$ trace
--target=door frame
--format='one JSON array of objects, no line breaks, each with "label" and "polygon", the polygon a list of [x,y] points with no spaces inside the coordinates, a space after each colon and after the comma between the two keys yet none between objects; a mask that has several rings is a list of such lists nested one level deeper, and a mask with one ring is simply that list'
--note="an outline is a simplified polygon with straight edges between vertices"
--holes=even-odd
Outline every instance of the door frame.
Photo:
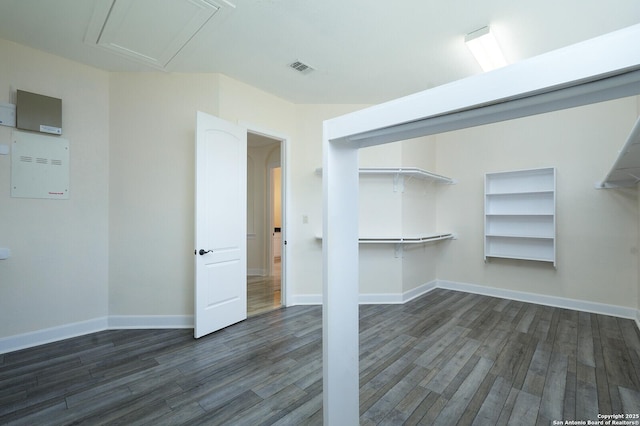
[{"label": "door frame", "polygon": [[[289,271],[288,264],[289,252],[287,243],[288,235],[288,219],[290,217],[290,187],[291,189],[289,168],[290,160],[290,138],[286,135],[255,124],[242,121],[237,123],[248,130],[247,132],[272,139],[277,142],[280,141],[281,192],[281,223],[281,236],[282,240],[281,255],[281,304],[285,307],[292,305],[290,293],[288,290],[288,279]],[[271,252],[270,243],[269,245],[269,253]]]},{"label": "door frame", "polygon": [[[268,232],[267,239],[269,242],[267,252],[269,276],[273,274],[273,261],[274,255],[273,246],[274,222],[275,217],[274,214],[274,177],[273,179],[274,169],[278,168],[282,171],[281,158],[278,162],[268,163],[267,166],[268,179],[267,196],[268,214],[267,212]],[[282,191],[283,185],[281,180],[280,186],[281,194],[280,198],[281,208],[281,241],[282,239]],[[280,147],[281,149],[281,142]]]}]

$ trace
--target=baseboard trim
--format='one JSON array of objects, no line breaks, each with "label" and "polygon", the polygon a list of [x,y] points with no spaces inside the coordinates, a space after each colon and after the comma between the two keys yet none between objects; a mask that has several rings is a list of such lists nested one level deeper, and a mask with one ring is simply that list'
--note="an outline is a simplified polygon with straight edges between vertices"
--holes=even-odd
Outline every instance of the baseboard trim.
[{"label": "baseboard trim", "polygon": [[404,302],[402,294],[384,293],[378,294],[359,294],[359,304],[403,304]]},{"label": "baseboard trim", "polygon": [[289,306],[308,305],[322,305],[322,294],[304,294],[302,295],[291,295],[289,300],[290,304]]},{"label": "baseboard trim", "polygon": [[102,317],[73,323],[7,337],[0,338],[0,354],[28,348],[75,337],[105,330],[108,325],[108,317]]},{"label": "baseboard trim", "polygon": [[157,329],[180,328],[194,328],[194,315],[116,315],[108,317],[108,329]]},{"label": "baseboard trim", "polygon": [[[512,300],[586,312],[630,319],[634,320],[640,330],[640,310],[613,305],[581,300],[510,290],[445,280],[434,280],[401,294],[360,294],[359,299],[359,304],[402,304],[439,288]],[[292,296],[292,305],[322,305],[322,294]]]},{"label": "baseboard trim", "polygon": [[434,280],[434,281],[429,282],[415,288],[404,293],[403,296],[404,303],[414,299],[436,289],[438,285],[438,281]]},{"label": "baseboard trim", "polygon": [[[359,304],[402,304],[439,288],[537,304],[618,317],[633,319],[640,330],[640,310],[601,303],[523,292],[444,280],[434,280],[403,293],[363,294],[359,296]],[[59,326],[13,336],[0,338],[0,354],[6,353],[109,329],[151,329],[174,328],[193,328],[194,322],[193,315],[113,315]],[[322,294],[308,294],[306,295],[292,295],[290,306],[301,305],[322,305]]]},{"label": "baseboard trim", "polygon": [[251,269],[247,269],[247,275],[250,276],[267,276],[268,274],[267,270],[262,268],[249,268]]},{"label": "baseboard trim", "polygon": [[453,290],[513,300],[542,305],[612,316],[630,319],[637,319],[637,311],[636,309],[601,303],[546,295],[483,286],[472,284],[441,280],[437,280],[437,288]]},{"label": "baseboard trim", "polygon": [[[382,293],[378,294],[374,293],[360,294],[359,297],[359,304],[403,304],[424,294],[437,288],[437,281],[431,281],[408,291],[403,293]],[[289,306],[302,305],[321,305],[323,300],[322,294],[310,294],[308,295],[293,295]]]},{"label": "baseboard trim", "polygon": [[145,316],[133,315],[117,315],[88,320],[7,337],[0,338],[0,354],[11,352],[79,336],[111,329],[155,329],[178,328],[193,328],[194,320],[192,315],[149,315]]}]

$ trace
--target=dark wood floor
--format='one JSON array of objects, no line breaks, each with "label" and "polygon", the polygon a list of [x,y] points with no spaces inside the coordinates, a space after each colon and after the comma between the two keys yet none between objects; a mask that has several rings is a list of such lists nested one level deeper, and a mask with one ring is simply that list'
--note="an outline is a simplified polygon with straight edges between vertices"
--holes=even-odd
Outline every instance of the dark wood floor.
[{"label": "dark wood floor", "polygon": [[[404,305],[369,305],[360,308],[360,424],[495,425],[549,424],[553,420],[596,420],[599,414],[638,414],[640,410],[640,334],[633,321],[444,290],[437,290]],[[119,330],[107,331],[16,352],[0,355],[0,424],[52,425],[67,424],[97,424],[281,425],[322,424],[321,308],[304,306],[268,312],[196,341],[191,330]]]}]

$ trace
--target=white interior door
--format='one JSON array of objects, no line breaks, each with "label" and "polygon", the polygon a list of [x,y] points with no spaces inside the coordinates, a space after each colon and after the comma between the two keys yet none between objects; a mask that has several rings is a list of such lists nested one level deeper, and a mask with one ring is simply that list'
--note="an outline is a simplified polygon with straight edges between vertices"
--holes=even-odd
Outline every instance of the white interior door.
[{"label": "white interior door", "polygon": [[245,129],[205,113],[198,112],[196,127],[196,204],[195,297],[194,336],[198,338],[247,318],[246,301],[246,191],[247,138]]}]

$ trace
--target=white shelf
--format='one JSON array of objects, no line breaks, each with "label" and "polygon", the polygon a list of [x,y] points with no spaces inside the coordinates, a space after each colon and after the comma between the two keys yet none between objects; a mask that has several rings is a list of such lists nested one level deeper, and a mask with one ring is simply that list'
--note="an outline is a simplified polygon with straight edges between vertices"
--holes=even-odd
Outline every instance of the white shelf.
[{"label": "white shelf", "polygon": [[611,169],[603,181],[595,184],[596,188],[601,189],[628,187],[634,187],[640,180],[640,116],[631,131],[625,143]]},{"label": "white shelf", "polygon": [[451,178],[436,174],[419,168],[411,167],[405,167],[401,168],[359,168],[359,174],[368,174],[381,175],[386,174],[404,176],[419,179],[433,181],[446,184],[454,184],[456,181]]},{"label": "white shelf", "polygon": [[[456,183],[454,179],[433,173],[429,171],[414,167],[377,167],[373,168],[359,168],[359,173],[363,175],[365,174],[376,175],[388,175],[408,177],[437,182],[435,183],[452,184]],[[322,176],[322,168],[317,168],[316,173]]]},{"label": "white shelf", "polygon": [[555,246],[556,225],[555,220],[555,168],[550,168],[492,173],[486,173],[485,179],[485,261],[489,258],[505,258],[551,262],[556,265]]},{"label": "white shelf", "polygon": [[[443,233],[441,234],[429,234],[421,236],[399,236],[389,237],[363,236],[358,239],[359,244],[364,244],[368,245],[373,244],[377,245],[386,244],[393,244],[395,247],[395,258],[403,258],[404,246],[407,245],[424,244],[451,239],[456,239],[453,233]],[[322,240],[322,236],[316,236],[316,239]]]},{"label": "white shelf", "polygon": [[539,195],[552,194],[555,192],[552,190],[541,190],[537,191],[522,191],[500,192],[490,192],[485,194],[488,196],[495,196],[497,197],[502,196],[521,195],[525,196],[526,195],[534,195],[532,196]]},{"label": "white shelf", "polygon": [[[455,239],[454,234],[450,233],[444,233],[442,234],[431,234],[420,236],[395,236],[391,237],[369,236],[363,236],[359,237],[358,242],[361,244],[421,244],[449,239]],[[320,235],[315,238],[321,240],[324,238]]]},{"label": "white shelf", "polygon": [[359,244],[366,244],[421,244],[449,239],[453,239],[454,235],[450,233],[446,233],[444,234],[434,234],[422,236],[414,236],[406,237],[408,236],[392,237],[359,237]]},{"label": "white shelf", "polygon": [[546,236],[530,234],[505,234],[507,233],[501,234],[491,234],[489,233],[485,235],[490,238],[494,237],[505,238],[510,238],[533,239],[542,239],[553,240],[554,236]]}]

